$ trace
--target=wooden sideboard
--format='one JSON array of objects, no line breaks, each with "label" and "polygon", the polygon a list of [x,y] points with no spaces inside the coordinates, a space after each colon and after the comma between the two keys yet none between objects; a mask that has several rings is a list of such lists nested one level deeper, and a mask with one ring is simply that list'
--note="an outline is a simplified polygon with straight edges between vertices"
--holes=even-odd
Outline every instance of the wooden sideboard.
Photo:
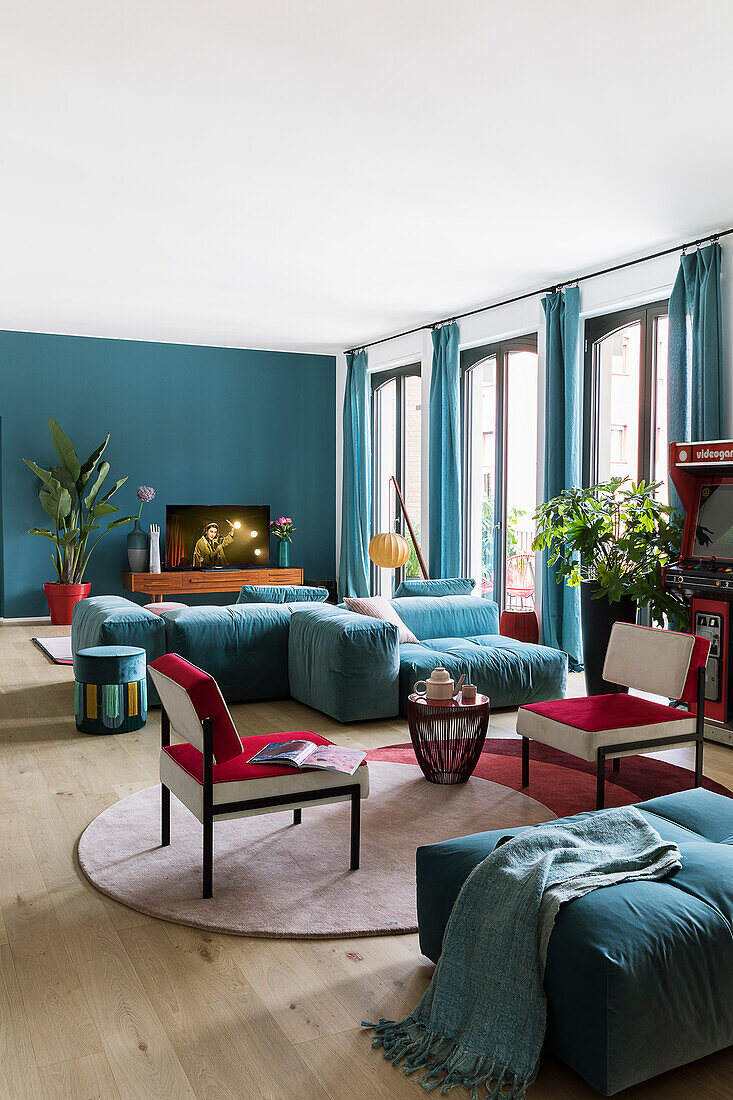
[{"label": "wooden sideboard", "polygon": [[161,602],[167,597],[186,594],[238,592],[243,585],[301,585],[303,581],[303,570],[298,568],[259,568],[255,569],[241,569],[165,571],[158,573],[123,573],[123,585],[128,591],[144,593],[151,596],[153,602]]}]

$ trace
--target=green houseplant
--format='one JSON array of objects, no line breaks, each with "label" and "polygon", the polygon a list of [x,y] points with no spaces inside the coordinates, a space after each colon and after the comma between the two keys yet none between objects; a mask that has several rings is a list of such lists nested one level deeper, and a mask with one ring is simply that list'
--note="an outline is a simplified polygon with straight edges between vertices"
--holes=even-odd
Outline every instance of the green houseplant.
[{"label": "green houseplant", "polygon": [[682,521],[674,510],[660,501],[656,495],[660,482],[634,484],[629,477],[616,477],[585,489],[574,486],[538,508],[535,515],[537,533],[532,548],[546,551],[548,563],[555,567],[558,582],[581,586],[584,660],[588,693],[600,694],[611,690],[600,674],[613,621],[635,621],[637,608],[648,608],[653,622],[661,624],[667,619],[680,629],[688,629],[688,608],[680,596],[665,589],[662,583],[662,571],[665,565],[678,557],[682,535]]},{"label": "green houseplant", "polygon": [[120,511],[108,501],[127,479],[121,478],[103,495],[99,495],[109,472],[109,462],[100,460],[109,440],[109,434],[84,462],[80,461],[72,444],[55,419],[51,418],[49,428],[58,463],[46,469],[29,459],[23,460],[42,482],[39,494],[41,505],[53,522],[52,529],[32,528],[29,533],[48,539],[55,546],[51,556],[58,580],[44,584],[53,624],[69,624],[75,603],[89,593],[90,585],[82,580],[92,552],[102,537],[114,528],[135,521],[135,515],[110,520],[104,530],[100,522]]}]

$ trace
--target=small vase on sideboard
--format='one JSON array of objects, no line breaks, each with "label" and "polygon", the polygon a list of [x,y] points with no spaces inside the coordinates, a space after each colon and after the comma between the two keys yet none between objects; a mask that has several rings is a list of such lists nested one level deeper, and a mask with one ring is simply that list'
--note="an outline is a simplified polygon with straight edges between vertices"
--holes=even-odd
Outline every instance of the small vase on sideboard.
[{"label": "small vase on sideboard", "polygon": [[278,555],[278,566],[281,568],[288,568],[290,564],[290,544],[288,540],[284,539],[279,540]]},{"label": "small vase on sideboard", "polygon": [[141,528],[139,518],[136,518],[132,532],[131,530],[127,536],[127,552],[130,571],[134,573],[146,572],[148,568],[148,536]]}]

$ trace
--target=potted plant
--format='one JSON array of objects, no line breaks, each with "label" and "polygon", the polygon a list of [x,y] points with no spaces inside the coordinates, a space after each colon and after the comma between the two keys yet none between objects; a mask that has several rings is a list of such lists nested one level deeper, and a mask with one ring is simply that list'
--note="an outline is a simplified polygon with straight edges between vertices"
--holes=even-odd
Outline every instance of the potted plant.
[{"label": "potted plant", "polygon": [[546,550],[548,564],[555,566],[558,584],[580,585],[584,662],[587,693],[602,694],[620,690],[602,679],[602,669],[611,629],[615,621],[636,622],[637,609],[648,608],[652,621],[661,625],[668,619],[679,629],[688,629],[689,611],[681,596],[662,587],[662,567],[679,556],[683,524],[676,512],[656,497],[660,482],[634,484],[629,477],[616,477],[588,488],[571,488],[536,509],[536,534],[532,548]]},{"label": "potted plant", "polygon": [[51,556],[57,575],[57,580],[43,584],[53,625],[67,625],[71,624],[74,605],[89,594],[91,585],[82,581],[92,551],[103,536],[113,528],[135,521],[134,515],[109,521],[105,530],[88,545],[90,537],[102,527],[97,521],[117,513],[119,509],[109,503],[110,498],[127,479],[121,478],[101,497],[100,492],[109,471],[109,463],[100,460],[109,440],[109,434],[84,463],[80,462],[70,441],[53,417],[49,422],[50,433],[59,463],[45,470],[30,459],[23,460],[42,482],[39,494],[41,504],[53,522],[53,529],[32,528],[29,533],[49,539],[55,546]]}]

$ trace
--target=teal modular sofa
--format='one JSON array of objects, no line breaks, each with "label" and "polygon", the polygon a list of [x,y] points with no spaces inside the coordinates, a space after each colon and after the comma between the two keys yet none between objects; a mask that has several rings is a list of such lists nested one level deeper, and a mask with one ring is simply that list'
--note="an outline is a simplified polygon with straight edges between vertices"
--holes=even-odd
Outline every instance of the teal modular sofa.
[{"label": "teal modular sofa", "polygon": [[[548,1005],[547,1047],[603,1095],[612,1095],[635,1084],[733,1044],[733,799],[698,788],[642,802],[639,809],[663,838],[677,843],[682,855],[682,869],[660,882],[636,882],[600,889],[561,908],[549,944],[545,982]],[[434,962],[440,957],[445,929],[456,898],[469,873],[493,850],[499,839],[524,831],[518,828],[485,832],[419,848],[416,855],[418,918],[421,951]]]},{"label": "teal modular sofa", "polygon": [[[406,713],[408,696],[415,681],[428,677],[435,665],[444,664],[456,680],[463,673],[499,707],[558,698],[564,696],[568,666],[565,655],[549,648],[522,643],[498,635],[497,605],[471,595],[403,597],[391,602],[420,642],[400,645],[396,625],[321,603],[238,604],[222,607],[193,607],[164,612],[161,617],[119,596],[90,597],[76,605],[72,627],[72,651],[94,645],[121,644],[144,646],[149,661],[165,652],[175,652],[213,675],[230,703],[292,697],[345,723]],[[149,683],[149,702],[159,702],[153,685]]]},{"label": "teal modular sofa", "polygon": [[298,609],[291,618],[289,656],[290,691],[293,697],[344,722],[406,714],[408,697],[415,682],[426,678],[437,665],[444,665],[456,682],[462,674],[490,697],[493,708],[564,697],[567,678],[567,656],[550,648],[516,641],[500,635],[498,606],[492,602],[468,595],[399,597],[389,601],[405,624],[420,642],[399,644],[397,626],[350,612],[342,606],[312,605]]}]

